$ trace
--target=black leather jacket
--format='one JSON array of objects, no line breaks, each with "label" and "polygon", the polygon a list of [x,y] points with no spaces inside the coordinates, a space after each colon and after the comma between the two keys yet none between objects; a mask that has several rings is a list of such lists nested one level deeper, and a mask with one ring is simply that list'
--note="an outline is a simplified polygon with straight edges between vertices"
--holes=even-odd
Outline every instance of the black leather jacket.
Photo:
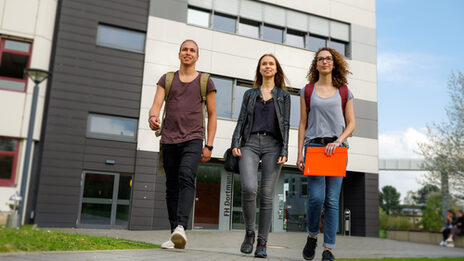
[{"label": "black leather jacket", "polygon": [[[240,148],[241,146],[245,146],[247,141],[250,136],[253,123],[254,108],[256,103],[257,97],[261,95],[260,87],[245,91],[239,117],[237,123],[232,139],[231,148]],[[283,142],[280,156],[288,156],[288,143],[290,115],[290,93],[279,88],[275,87],[272,91],[274,101],[274,105]]]}]

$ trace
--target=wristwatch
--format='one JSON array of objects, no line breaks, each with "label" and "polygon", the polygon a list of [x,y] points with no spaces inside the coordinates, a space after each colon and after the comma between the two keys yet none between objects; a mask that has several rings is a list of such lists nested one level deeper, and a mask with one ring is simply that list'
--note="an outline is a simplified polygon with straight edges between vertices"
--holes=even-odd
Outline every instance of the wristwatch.
[{"label": "wristwatch", "polygon": [[213,146],[207,145],[205,145],[205,149],[206,148],[211,151],[213,150]]}]

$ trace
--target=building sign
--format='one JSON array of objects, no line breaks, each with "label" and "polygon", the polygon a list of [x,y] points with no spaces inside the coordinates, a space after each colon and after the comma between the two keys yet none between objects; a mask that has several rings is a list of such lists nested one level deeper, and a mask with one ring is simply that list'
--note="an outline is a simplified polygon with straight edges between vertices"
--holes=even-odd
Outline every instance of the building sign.
[{"label": "building sign", "polygon": [[221,178],[221,186],[220,201],[219,226],[219,230],[230,230],[230,226],[233,207],[233,174],[222,169]]}]

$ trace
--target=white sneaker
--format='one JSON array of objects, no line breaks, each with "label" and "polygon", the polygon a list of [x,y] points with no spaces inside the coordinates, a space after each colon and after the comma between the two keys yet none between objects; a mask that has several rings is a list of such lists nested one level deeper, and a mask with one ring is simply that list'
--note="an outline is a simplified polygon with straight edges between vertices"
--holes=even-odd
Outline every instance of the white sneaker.
[{"label": "white sneaker", "polygon": [[185,232],[183,226],[179,225],[175,228],[175,229],[171,236],[170,240],[174,243],[174,248],[179,249],[184,249],[187,242],[187,240]]},{"label": "white sneaker", "polygon": [[446,242],[449,242],[447,243],[452,242],[453,242],[453,239],[450,237],[449,236],[446,240]]},{"label": "white sneaker", "polygon": [[447,242],[446,247],[453,248],[455,247],[454,243],[452,242],[449,243],[448,244]]},{"label": "white sneaker", "polygon": [[446,246],[446,242],[445,241],[441,241],[439,245],[442,246]]},{"label": "white sneaker", "polygon": [[174,243],[170,240],[167,241],[161,244],[161,248],[164,249],[174,249]]}]

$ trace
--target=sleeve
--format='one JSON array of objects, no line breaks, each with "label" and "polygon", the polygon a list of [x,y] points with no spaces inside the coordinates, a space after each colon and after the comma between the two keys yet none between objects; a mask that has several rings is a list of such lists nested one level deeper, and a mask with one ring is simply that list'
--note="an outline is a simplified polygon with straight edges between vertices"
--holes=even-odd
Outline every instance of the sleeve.
[{"label": "sleeve", "polygon": [[160,78],[157,83],[157,85],[160,85],[164,90],[165,86],[166,78],[166,74],[163,74]]},{"label": "sleeve", "polygon": [[304,98],[305,92],[305,90],[306,86],[302,88],[299,93],[300,97],[304,99],[305,97]]},{"label": "sleeve", "polygon": [[240,142],[242,134],[242,130],[246,120],[247,116],[247,107],[249,96],[252,90],[253,89],[250,89],[245,92],[243,96],[242,103],[239,116],[236,125],[232,138],[231,144],[231,148],[240,148]]},{"label": "sleeve", "polygon": [[354,98],[354,96],[350,89],[348,87],[348,96],[347,101],[348,101]]},{"label": "sleeve", "polygon": [[207,93],[212,92],[212,91],[217,92],[216,88],[211,76],[208,78],[207,89]]}]

